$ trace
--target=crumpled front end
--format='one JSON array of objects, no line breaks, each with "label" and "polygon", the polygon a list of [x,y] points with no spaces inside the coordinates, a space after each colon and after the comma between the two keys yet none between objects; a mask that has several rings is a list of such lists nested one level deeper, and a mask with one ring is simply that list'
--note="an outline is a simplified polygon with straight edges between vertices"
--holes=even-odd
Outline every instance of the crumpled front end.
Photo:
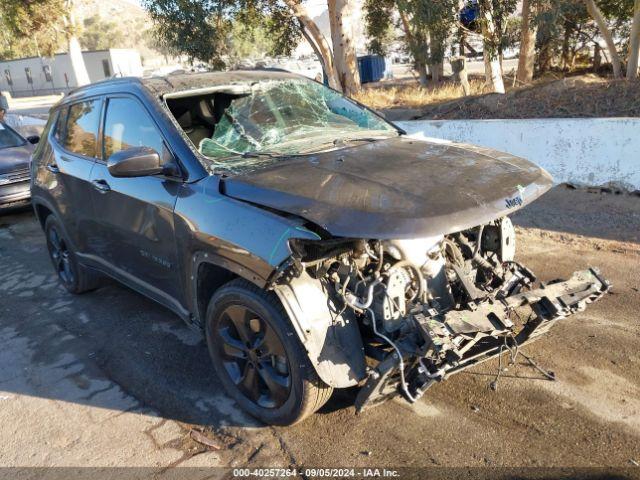
[{"label": "crumpled front end", "polygon": [[[329,329],[336,329],[321,336],[326,344],[345,327],[357,325],[362,342],[357,344],[365,364],[356,376],[361,389],[355,404],[359,410],[375,404],[399,393],[412,402],[421,397],[429,387],[454,373],[523,345],[549,330],[557,321],[584,309],[586,305],[602,297],[610,288],[610,284],[595,267],[576,272],[567,280],[539,284],[530,270],[514,261],[515,247],[515,231],[509,219],[505,217],[481,226],[454,234],[424,238],[379,241],[355,239],[303,240],[291,242],[292,259],[274,280],[274,284],[291,282],[295,278],[320,285],[316,290],[325,292],[326,302],[317,309],[331,307]],[[348,342],[338,341],[333,350],[350,359],[351,371],[359,352],[343,353],[349,349]],[[317,356],[311,358],[317,366],[332,360],[325,345],[316,345]],[[306,345],[310,354],[315,350]]]}]

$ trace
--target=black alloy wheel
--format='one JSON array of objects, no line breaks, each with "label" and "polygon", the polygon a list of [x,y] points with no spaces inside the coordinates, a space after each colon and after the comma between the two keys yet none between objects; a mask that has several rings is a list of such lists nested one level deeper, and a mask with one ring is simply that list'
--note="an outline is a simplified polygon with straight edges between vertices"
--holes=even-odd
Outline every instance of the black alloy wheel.
[{"label": "black alloy wheel", "polygon": [[84,266],[78,262],[72,245],[69,241],[61,224],[55,216],[52,214],[46,217],[44,229],[48,251],[54,268],[57,275],[62,284],[70,293],[77,294],[96,289],[101,286],[103,279],[98,273]]},{"label": "black alloy wheel", "polygon": [[243,305],[230,305],[222,313],[216,330],[222,342],[222,352],[223,364],[231,380],[246,397],[261,407],[271,409],[281,407],[289,396],[291,385],[290,363],[283,345],[274,331],[259,315]]},{"label": "black alloy wheel", "polygon": [[320,379],[288,316],[275,293],[266,291],[243,279],[236,279],[219,288],[213,295],[208,306],[205,319],[205,331],[208,348],[217,376],[227,392],[243,410],[267,424],[280,425],[290,425],[299,422],[319,409],[330,399],[333,388]]},{"label": "black alloy wheel", "polygon": [[49,228],[47,236],[49,252],[56,272],[65,286],[75,284],[76,276],[74,269],[74,265],[71,259],[71,253],[63,236],[59,234],[57,225],[53,225]]}]

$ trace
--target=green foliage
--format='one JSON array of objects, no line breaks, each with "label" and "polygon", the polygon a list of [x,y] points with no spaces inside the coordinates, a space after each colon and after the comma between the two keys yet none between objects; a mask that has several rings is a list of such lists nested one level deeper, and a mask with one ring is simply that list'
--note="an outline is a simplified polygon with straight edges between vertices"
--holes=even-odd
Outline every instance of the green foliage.
[{"label": "green foliage", "polygon": [[490,58],[495,58],[500,56],[505,45],[505,39],[509,23],[509,18],[515,11],[517,4],[517,0],[479,0],[478,3],[480,7],[481,14],[480,25],[483,26],[486,19],[484,12],[491,12],[494,29],[493,35],[489,35],[484,38],[484,48],[488,50]]},{"label": "green foliage", "polygon": [[457,18],[459,2],[456,0],[402,0],[400,3],[411,13],[412,21],[420,26],[421,30],[428,34],[430,42],[429,56],[427,62],[430,64],[436,64],[443,61],[447,42],[449,38],[453,27],[457,22]]},{"label": "green foliage", "polygon": [[395,0],[366,0],[363,7],[365,15],[365,26],[368,38],[369,38],[368,49],[373,54],[385,55],[387,51],[388,46],[393,39],[395,26],[392,21],[395,4]]},{"label": "green foliage", "polygon": [[451,31],[457,20],[458,0],[366,0],[364,5],[366,30],[369,38],[369,49],[374,53],[384,54],[387,46],[391,41],[396,26],[393,22],[394,12],[398,13],[401,19],[401,25],[405,33],[402,39],[416,63],[421,65],[434,64],[442,62]]},{"label": "green foliage", "polygon": [[148,11],[154,23],[154,31],[159,47],[163,50],[173,55],[186,55],[190,61],[200,60],[215,66],[222,66],[222,56],[227,53],[226,37],[232,26],[231,17],[227,14],[228,6],[225,2],[211,1],[170,0],[143,0],[142,4]]},{"label": "green foliage", "polygon": [[266,43],[268,54],[273,56],[278,55],[290,55],[295,49],[302,39],[301,28],[299,22],[295,17],[291,15],[289,8],[281,4],[276,0],[266,2],[265,26],[268,39]]},{"label": "green foliage", "polygon": [[158,47],[173,55],[186,55],[191,61],[200,60],[214,67],[223,67],[226,61],[232,61],[242,57],[259,57],[265,55],[290,54],[300,41],[300,29],[297,21],[283,4],[277,0],[142,0],[142,4],[149,12],[154,24],[154,32],[157,37]]},{"label": "green foliage", "polygon": [[[538,13],[534,20],[538,27],[537,46],[539,53],[539,69],[545,70],[555,62],[566,68],[570,68],[578,55],[582,52],[589,53],[591,48],[599,39],[599,33],[582,0],[537,0],[536,4]],[[633,15],[633,0],[596,0],[596,4],[600,8],[616,38],[622,42],[617,49],[624,51],[627,47],[627,42],[629,34],[629,24]]]},{"label": "green foliage", "polygon": [[42,0],[34,1],[12,0],[0,0],[0,58],[7,59],[39,54],[52,55],[65,41],[65,26],[63,20],[66,14],[66,2],[62,0]]},{"label": "green foliage", "polygon": [[125,48],[125,35],[116,22],[104,20],[98,15],[94,15],[84,19],[79,40],[83,48],[89,50],[103,50],[111,48]]},{"label": "green foliage", "polygon": [[606,18],[619,24],[631,19],[633,15],[634,4],[634,0],[596,0],[596,3]]}]

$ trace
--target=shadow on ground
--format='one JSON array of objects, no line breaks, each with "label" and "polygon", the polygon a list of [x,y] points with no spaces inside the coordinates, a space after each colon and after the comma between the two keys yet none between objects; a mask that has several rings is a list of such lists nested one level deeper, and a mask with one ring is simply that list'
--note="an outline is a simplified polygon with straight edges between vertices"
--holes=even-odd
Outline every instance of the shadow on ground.
[{"label": "shadow on ground", "polygon": [[40,227],[31,211],[23,211],[0,216],[0,295],[0,344],[4,346],[0,356],[0,390],[122,411],[152,409],[161,413],[163,417],[183,422],[215,426],[259,426],[254,420],[244,415],[224,392],[211,367],[206,345],[199,333],[194,332],[172,313],[133,291],[114,283],[109,283],[103,288],[78,296],[71,295],[59,285],[51,267]]},{"label": "shadow on ground", "polygon": [[511,216],[515,224],[523,227],[540,229],[617,241],[640,243],[640,196],[627,193],[607,193],[606,189],[595,188],[591,189],[583,188],[575,189],[564,184],[557,186],[531,204]]}]

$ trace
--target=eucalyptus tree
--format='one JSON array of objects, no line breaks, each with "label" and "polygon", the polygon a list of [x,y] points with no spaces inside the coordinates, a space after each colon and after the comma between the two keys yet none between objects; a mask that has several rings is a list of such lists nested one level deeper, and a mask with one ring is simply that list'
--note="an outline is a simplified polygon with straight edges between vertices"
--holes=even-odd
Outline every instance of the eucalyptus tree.
[{"label": "eucalyptus tree", "polygon": [[198,59],[216,67],[223,67],[233,44],[229,39],[235,23],[239,22],[250,28],[258,25],[266,31],[271,40],[268,53],[275,55],[290,55],[303,37],[309,42],[321,61],[330,86],[350,94],[359,88],[359,78],[352,33],[353,0],[329,0],[331,39],[325,37],[301,0],[142,0],[142,4],[148,11],[155,25],[155,30],[159,43],[164,49],[177,55],[186,55],[190,60]]},{"label": "eucalyptus tree", "polygon": [[366,30],[370,40],[370,48],[377,53],[384,53],[385,47],[396,28],[396,21],[403,34],[401,38],[407,51],[412,57],[419,76],[420,85],[428,84],[428,67],[430,67],[433,81],[437,81],[442,67],[447,45],[450,40],[452,30],[457,22],[459,0],[367,0],[364,5]]},{"label": "eucalyptus tree", "polygon": [[73,0],[41,0],[35,1],[13,0],[0,0],[0,13],[4,40],[8,42],[28,42],[34,40],[38,43],[35,46],[38,55],[53,55],[60,45],[62,36],[66,44],[77,85],[83,85],[89,83],[89,77],[85,66],[79,41],[77,35],[77,26],[75,21]]}]

